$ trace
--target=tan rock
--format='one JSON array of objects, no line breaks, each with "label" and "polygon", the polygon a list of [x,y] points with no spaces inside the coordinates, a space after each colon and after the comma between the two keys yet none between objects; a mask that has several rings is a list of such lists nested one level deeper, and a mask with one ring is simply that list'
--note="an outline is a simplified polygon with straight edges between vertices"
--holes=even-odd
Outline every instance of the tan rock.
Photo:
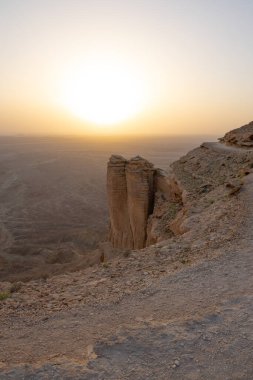
[{"label": "tan rock", "polygon": [[146,246],[147,232],[147,223],[149,215],[153,212],[154,190],[154,170],[153,165],[143,158],[137,156],[128,161],[122,157],[113,155],[110,159],[108,164],[107,179],[107,188],[110,219],[110,241],[113,247],[122,249],[143,248]]},{"label": "tan rock", "polygon": [[169,227],[172,232],[176,235],[180,235],[185,233],[186,231],[187,233],[187,229],[184,225],[184,223],[187,217],[187,212],[186,208],[183,208],[183,209],[179,211],[175,219],[171,222],[170,223]]},{"label": "tan rock", "polygon": [[146,247],[147,231],[147,223],[149,215],[153,212],[154,192],[154,170],[153,165],[146,160],[139,156],[138,156],[131,159],[126,165],[127,195],[129,216],[131,228],[133,236],[134,248],[138,249]]},{"label": "tan rock", "polygon": [[220,139],[220,141],[230,145],[234,145],[242,147],[253,147],[253,121],[250,122],[250,123],[239,128],[233,130],[227,133],[226,133],[224,137]]},{"label": "tan rock", "polygon": [[107,189],[109,209],[110,221],[110,240],[114,248],[133,248],[133,237],[131,228],[130,223],[128,210],[126,173],[125,171],[127,160],[120,156],[112,155],[108,163],[107,174]]},{"label": "tan rock", "polygon": [[157,191],[161,192],[166,199],[172,201],[181,201],[182,199],[182,194],[183,190],[180,185],[178,181],[173,174],[169,174],[164,171],[160,169],[157,169],[155,173],[155,191]]},{"label": "tan rock", "polygon": [[[113,248],[112,253],[116,249],[140,249],[166,239],[172,236],[184,233],[187,229],[183,228],[182,224],[186,217],[184,212],[180,212],[187,197],[186,191],[180,183],[173,173],[169,175],[165,172],[159,169],[154,169],[153,164],[139,156],[135,157],[128,161],[120,156],[112,156],[108,164],[107,186],[110,218],[111,224],[109,240]],[[103,253],[103,259],[109,255]]]}]

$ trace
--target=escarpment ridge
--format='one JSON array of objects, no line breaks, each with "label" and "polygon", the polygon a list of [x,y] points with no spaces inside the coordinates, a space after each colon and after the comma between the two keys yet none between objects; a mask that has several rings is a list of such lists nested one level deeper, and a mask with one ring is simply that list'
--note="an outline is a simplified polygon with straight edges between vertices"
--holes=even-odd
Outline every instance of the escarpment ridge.
[{"label": "escarpment ridge", "polygon": [[[164,240],[187,233],[191,234],[193,225],[197,223],[206,211],[208,203],[216,203],[220,197],[239,191],[242,186],[242,177],[250,171],[252,163],[252,153],[249,149],[253,146],[253,121],[247,125],[227,133],[220,139],[220,143],[204,143],[198,148],[191,151],[185,156],[173,163],[167,172],[154,167],[152,163],[138,156],[128,160],[120,156],[112,156],[108,162],[107,181],[107,188],[109,204],[110,224],[110,234],[109,239],[113,248],[126,249],[140,249]],[[228,147],[235,150],[232,155]]]},{"label": "escarpment ridge", "polygon": [[[0,345],[0,378],[6,380],[24,378],[39,379],[43,378],[96,380],[127,379],[213,379],[250,380],[253,372],[252,353],[253,247],[252,231],[253,215],[253,148],[218,142],[214,143],[204,143],[172,164],[169,172],[158,170],[141,158],[136,158],[130,167],[129,161],[119,156],[112,156],[108,166],[109,207],[116,206],[110,211],[111,223],[111,242],[121,246],[127,243],[128,251],[111,259],[80,271],[52,277],[45,280],[16,284],[12,289],[9,283],[0,283],[0,287],[9,295],[1,304],[0,322],[2,327],[1,338],[5,344]],[[133,225],[135,220],[146,225],[145,234],[142,225],[136,236],[143,240],[144,234],[146,247],[142,249],[131,249],[141,241],[134,242]],[[135,211],[129,207],[129,201],[138,206]],[[128,179],[128,164],[131,175]],[[134,189],[129,184],[138,184]]]}]

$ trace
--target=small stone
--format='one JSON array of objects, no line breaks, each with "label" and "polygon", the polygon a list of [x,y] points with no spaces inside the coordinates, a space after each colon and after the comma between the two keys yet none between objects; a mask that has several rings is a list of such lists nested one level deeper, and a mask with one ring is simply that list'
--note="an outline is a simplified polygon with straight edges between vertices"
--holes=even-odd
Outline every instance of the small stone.
[{"label": "small stone", "polygon": [[179,360],[175,360],[174,362],[177,367],[181,364],[180,363]]}]

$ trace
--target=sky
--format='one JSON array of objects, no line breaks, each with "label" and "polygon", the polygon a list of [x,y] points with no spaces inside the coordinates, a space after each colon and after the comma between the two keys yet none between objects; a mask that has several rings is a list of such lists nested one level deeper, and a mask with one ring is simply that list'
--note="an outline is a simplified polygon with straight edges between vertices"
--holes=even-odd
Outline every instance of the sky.
[{"label": "sky", "polygon": [[49,0],[0,0],[0,134],[144,134],[149,135],[204,134],[223,135],[226,131],[247,123],[253,119],[253,0]]}]

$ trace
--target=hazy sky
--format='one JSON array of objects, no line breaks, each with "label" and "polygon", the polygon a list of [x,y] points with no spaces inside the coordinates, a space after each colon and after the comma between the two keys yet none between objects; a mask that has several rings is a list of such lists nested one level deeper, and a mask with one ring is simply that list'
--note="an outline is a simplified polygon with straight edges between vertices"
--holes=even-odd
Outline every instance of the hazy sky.
[{"label": "hazy sky", "polygon": [[[226,130],[237,127],[253,120],[253,0],[45,0],[0,0],[0,134],[25,133],[104,133],[108,132],[162,134],[193,133],[222,135]],[[119,115],[124,119],[103,127],[87,121],[87,115],[94,119],[94,111],[98,119],[114,120]],[[115,102],[115,116],[110,108],[110,98]],[[105,81],[98,73],[102,66],[106,74]]]}]

